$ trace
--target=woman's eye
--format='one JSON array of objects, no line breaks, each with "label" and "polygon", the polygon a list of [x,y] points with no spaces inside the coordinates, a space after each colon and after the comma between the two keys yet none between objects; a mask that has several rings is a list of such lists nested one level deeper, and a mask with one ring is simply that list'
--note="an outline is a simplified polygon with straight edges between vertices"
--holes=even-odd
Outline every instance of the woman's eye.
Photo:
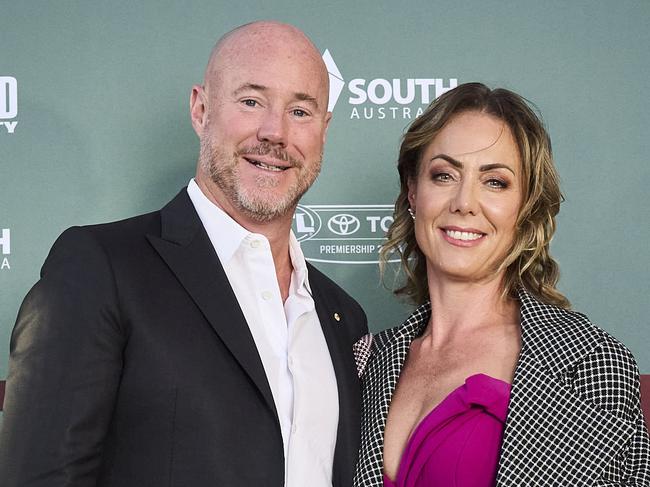
[{"label": "woman's eye", "polygon": [[436,173],[432,176],[435,181],[446,182],[452,181],[453,179],[451,175],[447,173]]},{"label": "woman's eye", "polygon": [[507,187],[508,185],[507,183],[501,180],[497,179],[489,179],[487,182],[488,186],[492,188],[498,189],[502,189]]}]

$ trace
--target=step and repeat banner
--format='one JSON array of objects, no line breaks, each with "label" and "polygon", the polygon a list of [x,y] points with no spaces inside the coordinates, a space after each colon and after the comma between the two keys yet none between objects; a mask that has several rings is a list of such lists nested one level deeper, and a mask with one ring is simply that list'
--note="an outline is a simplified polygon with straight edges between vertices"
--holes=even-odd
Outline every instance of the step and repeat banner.
[{"label": "step and repeat banner", "polygon": [[188,105],[191,85],[200,82],[213,43],[221,34],[244,22],[267,18],[290,22],[303,29],[320,48],[330,74],[332,119],[321,177],[300,203],[293,226],[308,259],[348,290],[364,306],[374,332],[398,324],[409,313],[409,306],[397,301],[379,280],[377,253],[392,217],[392,207],[398,188],[396,157],[402,133],[433,99],[461,82],[478,81],[511,89],[536,103],[550,131],[565,198],[552,248],[562,270],[560,287],[576,308],[629,346],[637,358],[642,373],[650,374],[649,290],[650,286],[650,136],[650,54],[650,2],[644,0],[611,2],[573,1],[488,1],[327,2],[279,0],[228,2],[221,0],[177,2],[168,1],[48,2],[0,0],[0,380],[6,377],[10,335],[21,300],[38,277],[40,266],[57,236],[68,226],[116,220],[163,207],[193,176],[199,144],[189,122]]}]

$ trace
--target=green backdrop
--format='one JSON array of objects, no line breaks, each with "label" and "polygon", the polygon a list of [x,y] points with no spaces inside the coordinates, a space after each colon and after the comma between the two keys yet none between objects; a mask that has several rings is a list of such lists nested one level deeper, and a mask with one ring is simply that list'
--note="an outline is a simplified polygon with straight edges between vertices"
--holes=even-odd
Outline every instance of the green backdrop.
[{"label": "green backdrop", "polygon": [[[343,254],[341,245],[376,245],[397,191],[395,160],[400,137],[425,98],[454,84],[476,80],[516,90],[537,104],[550,128],[565,197],[553,250],[562,268],[561,288],[579,310],[626,343],[636,355],[642,373],[650,373],[648,294],[650,279],[649,171],[650,128],[650,1],[478,1],[344,2],[288,1],[163,1],[57,2],[0,0],[0,111],[0,231],[0,276],[0,380],[6,376],[10,333],[22,298],[38,276],[39,268],[56,236],[67,226],[114,220],[160,208],[192,177],[199,147],[188,118],[189,89],[200,80],[212,44],[219,35],[239,24],[265,17],[291,22],[305,30],[323,52],[331,54],[330,69],[340,90],[330,128],[322,176],[303,199],[300,226],[314,229],[324,240],[305,239],[306,253],[324,270],[364,305],[373,331],[397,324],[409,311],[380,286],[372,254]],[[357,218],[362,227],[353,235],[339,235],[352,230],[327,224],[331,217],[343,214]]]}]

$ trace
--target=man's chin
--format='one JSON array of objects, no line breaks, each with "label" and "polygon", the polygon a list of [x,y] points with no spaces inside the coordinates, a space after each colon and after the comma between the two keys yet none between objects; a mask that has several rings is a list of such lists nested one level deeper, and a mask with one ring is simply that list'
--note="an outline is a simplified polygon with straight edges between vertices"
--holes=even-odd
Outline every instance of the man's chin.
[{"label": "man's chin", "polygon": [[274,220],[283,218],[288,215],[292,215],[298,200],[293,200],[279,201],[276,199],[246,198],[239,197],[239,209],[250,218],[261,223],[267,223]]}]

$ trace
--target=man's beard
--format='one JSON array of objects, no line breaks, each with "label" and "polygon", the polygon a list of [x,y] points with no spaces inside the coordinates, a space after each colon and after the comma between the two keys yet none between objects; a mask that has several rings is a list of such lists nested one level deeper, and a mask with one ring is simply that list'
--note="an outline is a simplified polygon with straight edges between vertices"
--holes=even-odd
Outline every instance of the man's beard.
[{"label": "man's beard", "polygon": [[[199,159],[202,170],[209,174],[211,179],[234,206],[252,219],[259,222],[268,222],[293,211],[300,198],[310,187],[320,172],[322,156],[316,161],[306,164],[292,157],[283,149],[272,146],[265,142],[238,150],[229,155],[217,145],[212,142],[208,135],[201,138]],[[239,174],[239,159],[244,156],[270,155],[274,158],[289,163],[292,171],[298,171],[297,178],[284,194],[278,195],[271,191],[280,183],[276,177],[261,174],[257,176],[253,187],[246,187],[242,184]]]}]

